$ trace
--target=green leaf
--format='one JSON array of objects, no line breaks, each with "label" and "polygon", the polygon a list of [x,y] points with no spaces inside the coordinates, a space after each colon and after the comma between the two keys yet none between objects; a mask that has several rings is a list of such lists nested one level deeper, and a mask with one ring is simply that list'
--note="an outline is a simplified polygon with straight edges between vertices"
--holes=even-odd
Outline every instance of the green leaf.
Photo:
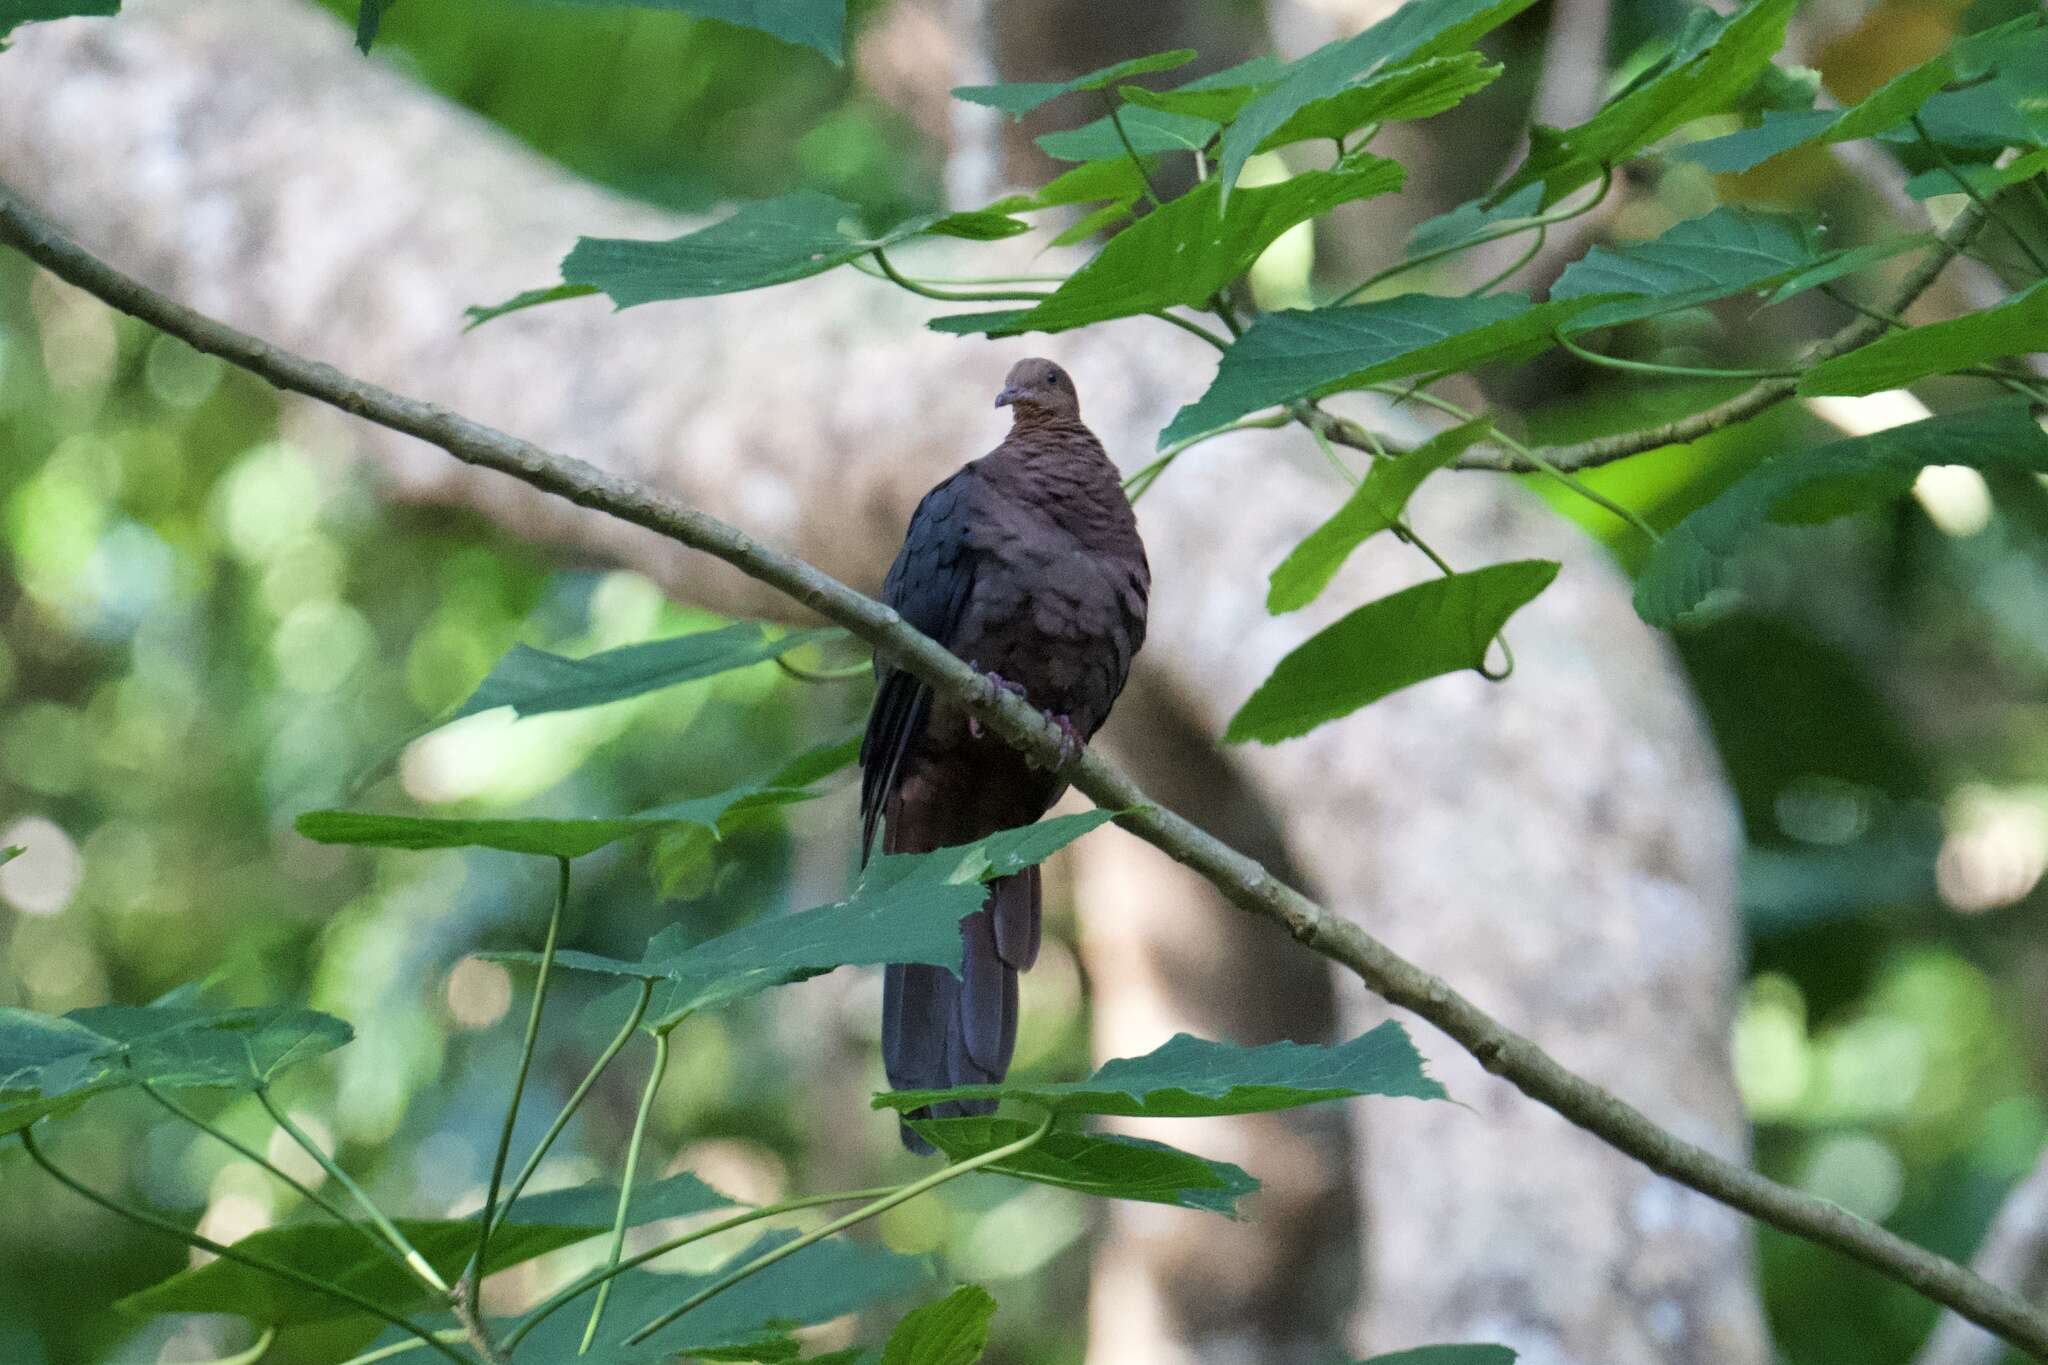
[{"label": "green leaf", "polygon": [[590,818],[450,818],[333,810],[308,812],[297,818],[296,827],[303,836],[321,843],[409,850],[470,847],[574,859],[640,833],[690,827],[716,833],[729,815],[810,800],[819,794],[803,790],[745,784],[715,795],[674,803],[626,816]]},{"label": "green leaf", "polygon": [[1178,68],[1194,60],[1197,54],[1192,50],[1177,50],[1132,59],[1101,68],[1066,82],[1024,82],[985,86],[956,87],[951,93],[956,98],[998,109],[1017,120],[1052,100],[1068,93],[1106,89],[1137,75]]},{"label": "green leaf", "polygon": [[1512,614],[1541,592],[1554,579],[1559,566],[1550,560],[1515,561],[1430,580],[1359,607],[1291,651],[1230,720],[1225,742],[1256,740],[1271,743],[1297,736],[1408,686],[1452,671],[1481,668],[1488,645]]},{"label": "green leaf", "polygon": [[594,285],[558,284],[526,290],[495,305],[473,305],[464,310],[466,332],[507,314],[549,303],[590,296],[599,292]]},{"label": "green leaf", "polygon": [[105,17],[118,13],[121,0],[0,0],[0,50],[4,50],[7,38],[21,24],[72,17]]},{"label": "green leaf", "polygon": [[1798,0],[1752,0],[1744,8],[1701,29],[1663,70],[1606,104],[1590,121],[1565,131],[1538,126],[1532,137],[1532,148],[1522,167],[1490,197],[1494,203],[1533,183],[1542,183],[1545,207],[1692,119],[1729,109],[1756,82],[1783,43],[1786,23]]},{"label": "green leaf", "polygon": [[1404,252],[1409,258],[1443,251],[1534,220],[1541,210],[1542,187],[1533,183],[1491,207],[1484,200],[1471,200],[1446,213],[1424,221],[1412,230]]},{"label": "green leaf", "polygon": [[[1935,142],[1990,157],[2007,146],[2038,147],[2048,143],[2048,103],[2044,103],[2043,91],[2048,88],[2048,30],[2037,13],[1959,41],[1952,50],[1957,77],[1967,83],[1929,98],[1919,111],[1920,122]],[[1900,143],[1918,143],[1919,129],[1897,125],[1879,134],[1884,140]]]},{"label": "green leaf", "polygon": [[26,850],[21,846],[0,847],[0,867],[23,855]]},{"label": "green leaf", "polygon": [[382,18],[397,0],[360,0],[356,32],[356,46],[361,53],[368,54],[380,29]]},{"label": "green leaf", "polygon": [[1267,609],[1276,615],[1306,606],[1320,594],[1352,551],[1366,539],[1399,523],[1409,499],[1427,476],[1452,460],[1490,430],[1490,422],[1475,420],[1444,432],[1396,459],[1375,463],[1338,512],[1297,545],[1271,575]]},{"label": "green leaf", "polygon": [[1810,267],[1796,272],[1780,282],[1765,301],[1767,307],[1843,276],[1859,272],[1905,251],[1934,247],[1937,240],[1932,233],[1918,233],[1885,240],[1855,248],[1828,253]]},{"label": "green leaf", "polygon": [[[982,1168],[987,1172],[1074,1190],[1094,1197],[1117,1198],[1205,1210],[1236,1218],[1238,1200],[1257,1191],[1259,1182],[1234,1164],[1206,1159],[1160,1143],[1118,1134],[1054,1130],[1025,1151]],[[1034,1124],[985,1116],[960,1118],[911,1120],[909,1125],[955,1162],[1019,1141],[1035,1129]]]},{"label": "green leaf", "polygon": [[[1012,335],[1027,331],[1059,331],[1174,305],[1199,306],[1242,272],[1288,228],[1340,204],[1398,188],[1404,175],[1398,164],[1366,154],[1347,159],[1340,170],[1306,173],[1275,185],[1242,191],[1235,213],[1222,217],[1217,183],[1208,181],[1151,213],[1111,239],[1100,252],[1043,301],[1020,313],[972,315],[990,335]],[[938,321],[969,327],[964,316]]]},{"label": "green leaf", "polygon": [[1085,162],[1057,176],[1034,194],[1011,196],[989,207],[988,212],[1005,214],[1032,212],[1063,205],[1104,201],[1128,203],[1144,194],[1145,182],[1136,164],[1119,148],[1112,158]]},{"label": "green leaf", "polygon": [[792,631],[773,636],[762,624],[745,622],[713,630],[623,646],[575,660],[518,644],[497,663],[476,690],[449,717],[450,721],[507,705],[520,717],[596,706],[767,661],[804,646],[844,638],[845,632],[835,628]]},{"label": "green leaf", "polygon": [[567,0],[589,8],[638,8],[680,11],[684,13],[762,32],[783,42],[816,50],[836,65],[843,64],[843,37],[846,25],[846,0]]},{"label": "green leaf", "polygon": [[1498,64],[1489,65],[1478,52],[1464,52],[1394,68],[1330,97],[1304,105],[1258,147],[1263,152],[1300,141],[1343,138],[1367,124],[1428,118],[1446,111],[1499,78],[1504,68]]},{"label": "green leaf", "polygon": [[1811,520],[1883,503],[1904,493],[1924,465],[1967,465],[1978,469],[2048,473],[2048,440],[2023,399],[2008,399],[1782,456],[1757,467],[1714,500],[1685,518],[1654,548],[1634,590],[1638,614],[1653,626],[1670,627],[1694,616],[1717,590],[1726,586],[1734,556],[1771,520]]},{"label": "green leaf", "polygon": [[1117,92],[1127,103],[1144,109],[1208,123],[1218,128],[1232,120],[1243,105],[1259,93],[1259,85],[1246,84],[1217,89],[1156,91],[1140,86],[1122,86]]},{"label": "green leaf", "polygon": [[1815,265],[1823,257],[1814,229],[1802,220],[1782,215],[1722,206],[1707,214],[1678,223],[1655,239],[1616,249],[1598,246],[1566,268],[1551,292],[1554,300],[1618,294],[1633,296],[1611,301],[1574,319],[1570,330],[1577,331],[1624,323],[1771,286]]},{"label": "green leaf", "polygon": [[[416,1278],[375,1247],[379,1235],[366,1225],[345,1226],[325,1221],[290,1224],[261,1231],[236,1242],[236,1248],[266,1263],[294,1268],[354,1291],[397,1313],[432,1301]],[[129,1313],[212,1312],[239,1315],[261,1324],[284,1326],[324,1321],[355,1315],[347,1304],[224,1258],[187,1270],[120,1300],[117,1307]],[[497,1271],[611,1231],[619,1194],[616,1186],[593,1184],[520,1199],[491,1243],[490,1270]],[[631,1226],[692,1215],[735,1204],[691,1175],[681,1174],[638,1187],[628,1213]],[[472,1219],[397,1219],[395,1223],[426,1260],[451,1282],[475,1250],[478,1226]]]},{"label": "green leaf", "polygon": [[2048,350],[2048,281],[2044,281],[1987,309],[1950,320],[1892,332],[1860,348],[1818,365],[1799,379],[1798,392],[1803,395],[1860,395],[1900,387],[1917,379],[2011,356]]},{"label": "green leaf", "polygon": [[902,1320],[884,1347],[881,1365],[971,1365],[980,1359],[987,1343],[996,1302],[983,1288],[963,1284],[942,1300],[919,1307]]},{"label": "green leaf", "polygon": [[1593,297],[1535,305],[1523,294],[1504,293],[1473,297],[1409,294],[1362,304],[1261,314],[1223,356],[1209,388],[1197,401],[1182,408],[1159,436],[1160,447],[1204,433],[1262,408],[1411,375],[1467,367],[1490,360],[1548,349],[1552,332],[1605,300]]},{"label": "green leaf", "polygon": [[1278,1042],[1251,1049],[1179,1034],[1148,1055],[1108,1061],[1086,1082],[1045,1082],[1011,1078],[1001,1083],[940,1090],[891,1091],[874,1096],[873,1107],[908,1110],[951,1099],[1020,1099],[1061,1112],[1153,1117],[1209,1117],[1264,1112],[1332,1099],[1371,1095],[1433,1099],[1445,1097],[1441,1086],[1425,1074],[1420,1057],[1398,1022],[1388,1021],[1350,1042],[1333,1046]]},{"label": "green leaf", "polygon": [[1786,151],[1813,141],[1836,125],[1838,115],[1831,111],[1808,110],[1792,111],[1766,109],[1758,126],[1688,144],[1672,153],[1676,158],[1692,162],[1714,173],[1736,173],[1746,171]]},{"label": "green leaf", "polygon": [[1518,1354],[1508,1347],[1497,1345],[1461,1345],[1426,1346],[1373,1357],[1359,1365],[1514,1365]]},{"label": "green leaf", "polygon": [[779,198],[746,204],[721,221],[678,238],[659,240],[581,238],[562,263],[563,286],[525,292],[501,304],[467,310],[473,324],[520,308],[601,289],[621,309],[655,301],[715,295],[763,288],[820,274],[874,250],[929,233],[982,240],[1029,230],[1024,222],[989,212],[918,216],[870,238],[850,228],[857,212],[854,206],[816,191],[802,190]]},{"label": "green leaf", "polygon": [[73,1010],[66,1018],[117,1045],[95,1057],[93,1065],[138,1083],[146,1081],[168,1088],[249,1088],[270,1083],[282,1071],[345,1045],[354,1036],[349,1025],[338,1018],[300,1007],[270,1006],[211,1011],[182,1005],[105,1006]]},{"label": "green leaf", "polygon": [[1218,177],[1221,187],[1219,209],[1227,207],[1233,186],[1250,156],[1307,105],[1338,95],[1349,86],[1401,65],[1463,50],[1479,37],[1529,7],[1533,0],[1411,0],[1383,20],[1351,38],[1335,41],[1287,65],[1274,85],[1243,108],[1222,139]]},{"label": "green leaf", "polygon": [[[1113,819],[1116,813],[1096,810],[1042,821],[969,844],[916,855],[885,855],[869,865],[853,895],[843,901],[791,914],[768,916],[692,947],[678,947],[666,936],[657,936],[639,963],[571,950],[556,954],[557,966],[660,983],[648,1015],[650,1029],[671,1028],[686,1015],[850,965],[919,962],[960,970],[961,950],[958,921],[984,904],[983,882],[1036,865],[1072,841]],[[540,955],[522,951],[483,954],[496,962],[534,963]]]},{"label": "green leaf", "polygon": [[[1126,136],[1140,155],[1171,151],[1190,151],[1204,148],[1220,129],[1219,120],[1195,111],[1197,106],[1221,108],[1216,97],[1233,97],[1241,92],[1255,90],[1276,79],[1282,68],[1272,57],[1262,56],[1192,81],[1121,111],[1123,138],[1105,115],[1084,126],[1040,137],[1037,144],[1050,156],[1064,161],[1095,161],[1127,156],[1122,140]],[[1187,112],[1174,106],[1185,99]]]},{"label": "green leaf", "polygon": [[603,1345],[603,1339],[623,1336],[627,1329],[669,1310],[731,1271],[790,1240],[796,1233],[778,1232],[764,1236],[717,1269],[700,1275],[671,1275],[632,1271],[615,1279],[607,1311],[607,1330],[587,1356],[578,1353],[587,1313],[573,1306],[549,1317],[522,1344],[520,1358],[558,1365],[651,1365],[679,1355],[721,1359],[749,1358],[736,1352],[767,1350],[769,1359],[794,1359],[781,1348],[790,1327],[825,1322],[882,1301],[926,1289],[933,1277],[927,1261],[836,1238],[827,1239],[754,1274],[687,1313],[637,1346]]},{"label": "green leaf", "polygon": [[93,1068],[93,1061],[119,1045],[72,1020],[11,1007],[0,1007],[0,1135],[14,1133],[42,1118],[74,1108],[93,1093],[122,1082],[105,1067]]}]

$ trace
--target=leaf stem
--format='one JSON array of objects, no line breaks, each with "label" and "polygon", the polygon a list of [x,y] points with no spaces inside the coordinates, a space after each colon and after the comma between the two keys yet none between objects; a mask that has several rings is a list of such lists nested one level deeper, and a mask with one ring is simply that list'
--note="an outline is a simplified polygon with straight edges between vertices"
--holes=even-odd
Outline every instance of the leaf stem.
[{"label": "leaf stem", "polygon": [[31,1159],[43,1170],[78,1195],[119,1217],[167,1235],[226,1261],[239,1264],[344,1303],[410,1333],[459,1365],[472,1365],[464,1357],[420,1325],[343,1286],[324,1281],[288,1266],[273,1263],[211,1239],[91,1189],[57,1166],[42,1151],[28,1128],[16,1133]]},{"label": "leaf stem", "polygon": [[768,1251],[642,1326],[625,1339],[627,1345],[638,1344],[696,1307],[755,1274],[809,1246],[972,1171],[1019,1154],[1037,1144],[1051,1128],[1055,1113],[1049,1109],[1037,1129],[1016,1141],[947,1166],[823,1226]]},{"label": "leaf stem", "polygon": [[488,1247],[497,1219],[500,1189],[521,1100],[530,1071],[570,885],[570,859],[557,857],[558,871],[556,893],[546,932],[532,1001],[522,1043],[520,1060],[496,1149],[486,1200],[479,1214],[479,1236],[470,1268],[463,1277],[462,1290],[471,1317],[480,1317],[481,1284],[488,1271]]},{"label": "leaf stem", "polygon": [[[626,1154],[607,1263],[607,1270],[615,1270],[621,1260],[635,1178],[650,1115],[669,1060],[670,1029],[660,1029],[654,1033],[655,1053],[643,1091]],[[608,1277],[600,1284],[578,1351],[578,1355],[587,1355],[601,1323],[613,1281]]]},{"label": "leaf stem", "polygon": [[1998,224],[2028,258],[2039,276],[2048,276],[2048,261],[2016,227],[1953,163],[1927,129],[1920,115],[1916,111],[1910,121],[1920,141],[1936,162],[1986,217]]},{"label": "leaf stem", "polygon": [[462,1328],[435,1330],[418,1339],[403,1341],[377,1348],[344,1361],[341,1365],[371,1365],[418,1349],[422,1346],[432,1346],[438,1341],[453,1344],[460,1343],[467,1339],[467,1334]]},{"label": "leaf stem", "polygon": [[1389,279],[1446,257],[1533,229],[1542,230],[1592,211],[1607,197],[1613,182],[1612,168],[1604,168],[1593,196],[1583,204],[1568,210],[1554,209],[1547,213],[1514,220],[1486,232],[1435,248],[1391,265],[1362,281],[1324,306],[1338,306],[1349,302],[1365,291]]},{"label": "leaf stem", "polygon": [[507,1334],[504,1348],[509,1351],[553,1313],[588,1290],[638,1266],[696,1242],[768,1218],[837,1202],[866,1201],[887,1195],[902,1187],[895,1186],[801,1197],[752,1210],[675,1237],[611,1265],[595,1269],[559,1289],[523,1317]]},{"label": "leaf stem", "polygon": [[1241,419],[1207,432],[1186,438],[1170,446],[1156,458],[1124,480],[1123,485],[1127,498],[1134,503],[1145,493],[1182,453],[1205,442],[1233,432],[1251,429],[1275,429],[1289,425],[1294,420],[1290,413],[1283,413]]},{"label": "leaf stem", "polygon": [[437,1271],[416,1249],[360,1185],[277,1105],[266,1086],[259,1086],[253,1091],[259,1102],[277,1125],[333,1179],[349,1193],[415,1276],[436,1293],[447,1294],[449,1287]]},{"label": "leaf stem", "polygon": [[828,684],[853,680],[872,674],[873,664],[867,661],[829,669],[811,669],[791,663],[786,656],[777,655],[774,661],[785,674],[798,681],[813,684]]},{"label": "leaf stem", "polygon": [[1101,92],[1112,125],[1127,154],[1137,171],[1145,189],[1145,195],[1155,208],[1160,207],[1163,202],[1152,182],[1143,160],[1136,151],[1121,121],[1118,101],[1108,88],[1104,87]]},{"label": "leaf stem", "polygon": [[[165,1094],[149,1080],[139,1080],[140,1087],[147,1096],[181,1120],[205,1133],[264,1170],[296,1193],[309,1204],[318,1208],[343,1225],[359,1228],[363,1226],[319,1193],[296,1179],[266,1157],[217,1126],[201,1119]],[[366,1229],[365,1236],[382,1253],[396,1256],[396,1250]]]},{"label": "leaf stem", "polygon": [[1025,290],[964,291],[933,288],[897,271],[882,248],[876,247],[870,252],[880,269],[882,276],[905,290],[923,297],[950,302],[970,302],[1035,301],[1050,297],[1049,292]]},{"label": "leaf stem", "polygon": [[1628,372],[1678,378],[1732,379],[1753,380],[1795,377],[1804,373],[1804,369],[1722,369],[1671,365],[1627,359],[1594,352],[1577,344],[1560,329],[1552,332],[1552,339],[1567,352],[1585,361],[1604,367]]}]

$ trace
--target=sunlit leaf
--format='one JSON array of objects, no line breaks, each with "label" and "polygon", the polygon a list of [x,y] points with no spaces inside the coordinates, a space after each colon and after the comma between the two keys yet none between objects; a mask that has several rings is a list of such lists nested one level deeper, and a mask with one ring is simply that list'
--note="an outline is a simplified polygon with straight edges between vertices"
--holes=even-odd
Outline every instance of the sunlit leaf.
[{"label": "sunlit leaf", "polygon": [[[240,1240],[235,1247],[262,1262],[290,1267],[351,1290],[397,1313],[432,1301],[417,1279],[378,1248],[376,1232],[366,1225],[344,1226],[324,1220],[270,1228]],[[120,1301],[118,1307],[131,1313],[214,1312],[239,1315],[261,1324],[292,1325],[350,1316],[357,1311],[342,1302],[223,1258],[182,1272]],[[494,1272],[610,1231],[617,1210],[618,1187],[594,1184],[520,1199],[491,1242],[490,1267]],[[628,1213],[631,1226],[701,1213],[735,1203],[686,1173],[637,1187]],[[397,1219],[397,1226],[426,1260],[451,1282],[475,1251],[478,1229],[474,1220]]]},{"label": "sunlit leaf", "polygon": [[1321,592],[1354,549],[1366,539],[1399,523],[1410,497],[1429,474],[1445,465],[1486,434],[1491,424],[1478,419],[1439,434],[1421,446],[1390,461],[1374,463],[1358,487],[1334,515],[1303,540],[1271,574],[1267,607],[1270,613],[1285,613],[1307,605]]},{"label": "sunlit leaf", "polygon": [[1534,306],[1525,295],[1506,293],[1472,297],[1409,294],[1362,304],[1261,314],[1221,358],[1211,386],[1197,401],[1182,408],[1158,437],[1161,447],[1216,428],[1262,408],[1416,374],[1468,367],[1481,362],[1534,353],[1550,347],[1552,333],[1603,301],[1595,296]]},{"label": "sunlit leaf", "polygon": [[1441,1086],[1425,1074],[1421,1059],[1400,1024],[1390,1020],[1355,1039],[1333,1046],[1280,1042],[1249,1048],[1179,1034],[1148,1055],[1107,1061],[1088,1081],[1048,1082],[1012,1077],[1002,1083],[941,1090],[890,1091],[874,1097],[873,1107],[909,1110],[950,1099],[1019,1099],[1063,1112],[1154,1117],[1203,1117],[1265,1112],[1333,1099],[1370,1095],[1432,1099],[1445,1097]]},{"label": "sunlit leaf", "polygon": [[[1258,1181],[1231,1163],[1206,1159],[1160,1143],[1119,1134],[1053,1130],[1024,1152],[981,1168],[988,1172],[1074,1190],[1091,1196],[1153,1202],[1238,1216],[1237,1201],[1258,1190]],[[911,1126],[954,1162],[1019,1141],[1037,1126],[1015,1120],[980,1117],[910,1120]]]},{"label": "sunlit leaf", "polygon": [[977,1286],[963,1284],[942,1300],[922,1306],[906,1316],[891,1335],[882,1355],[882,1365],[972,1365],[982,1357],[997,1304],[993,1297]]},{"label": "sunlit leaf", "polygon": [[1298,736],[1403,688],[1446,673],[1481,667],[1489,644],[1510,617],[1551,583],[1559,567],[1554,561],[1515,561],[1433,579],[1361,606],[1291,651],[1235,714],[1225,734],[1226,743],[1253,740],[1271,743]]},{"label": "sunlit leaf", "polygon": [[1490,197],[1495,203],[1535,182],[1544,185],[1542,204],[1548,206],[1692,119],[1729,109],[1753,85],[1783,43],[1786,23],[1798,0],[1753,0],[1734,14],[1705,26],[1690,36],[1663,70],[1611,101],[1585,123],[1568,130],[1537,127],[1526,162]]},{"label": "sunlit leaf", "polygon": [[1208,181],[1151,213],[1117,235],[1049,297],[1028,310],[998,315],[978,315],[983,321],[971,324],[959,317],[938,321],[1002,336],[1031,331],[1058,331],[1175,305],[1200,306],[1243,271],[1288,228],[1340,204],[1399,188],[1404,173],[1395,163],[1363,153],[1334,171],[1305,173],[1273,186],[1243,190],[1228,218],[1222,217],[1217,183]]},{"label": "sunlit leaf", "polygon": [[1306,105],[1341,94],[1347,87],[1404,64],[1459,51],[1528,7],[1534,0],[1411,0],[1384,19],[1352,37],[1332,42],[1288,65],[1273,86],[1243,108],[1224,134],[1219,154],[1220,208],[1230,205],[1233,188],[1248,158]]},{"label": "sunlit leaf", "polygon": [[1951,372],[2002,358],[2048,350],[2048,282],[2042,282],[1993,306],[1954,319],[1891,332],[1858,349],[1818,365],[1801,377],[1797,390],[1803,395],[1860,395],[1898,387],[1927,376]]},{"label": "sunlit leaf", "polygon": [[569,658],[518,644],[495,664],[487,677],[453,713],[452,720],[506,705],[521,717],[596,706],[767,661],[804,646],[844,638],[844,631],[829,628],[772,633],[759,623],[743,622],[712,630],[623,646],[580,658]]},{"label": "sunlit leaf", "polygon": [[1106,89],[1137,75],[1179,68],[1196,58],[1194,50],[1176,50],[1132,59],[1107,66],[1064,82],[1023,82],[986,86],[957,87],[951,92],[955,98],[995,108],[1016,119],[1064,94]]},{"label": "sunlit leaf", "polygon": [[[971,843],[923,854],[884,855],[869,864],[853,894],[844,901],[790,914],[768,916],[694,946],[680,947],[667,937],[658,937],[638,963],[569,949],[555,955],[557,966],[655,982],[658,987],[647,1016],[650,1029],[668,1029],[688,1014],[851,965],[920,962],[958,970],[962,959],[958,920],[980,908],[985,899],[984,882],[1039,863],[1067,844],[1114,818],[1114,813],[1096,810],[1046,820]],[[504,962],[537,963],[538,953],[502,952],[483,955]]]},{"label": "sunlit leaf", "polygon": [[1980,469],[2048,473],[2048,439],[2023,400],[2012,398],[1781,456],[1762,464],[1706,506],[1688,516],[1655,547],[1635,587],[1636,610],[1649,624],[1668,627],[1694,616],[1727,581],[1735,557],[1771,520],[1809,522],[1881,504],[1904,493],[1924,465],[1966,465]]}]

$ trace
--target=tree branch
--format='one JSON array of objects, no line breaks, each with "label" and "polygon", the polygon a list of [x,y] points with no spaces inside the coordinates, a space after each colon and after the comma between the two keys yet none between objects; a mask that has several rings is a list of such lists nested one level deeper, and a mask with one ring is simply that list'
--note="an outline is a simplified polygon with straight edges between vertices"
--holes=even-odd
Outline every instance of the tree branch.
[{"label": "tree branch", "polygon": [[[1693,441],[1746,420],[1795,395],[1797,378],[1764,379],[1736,396],[1714,406],[1669,423],[1568,445],[1543,448],[1538,454],[1565,473],[1589,469],[1664,446]],[[1972,203],[1938,239],[1934,250],[1916,265],[1882,306],[1881,312],[1903,313],[1977,234],[1987,221],[1980,207]],[[1873,316],[1858,316],[1813,349],[1798,367],[1804,369],[1866,345],[1887,330],[1887,323]],[[1540,466],[1511,452],[1479,449],[1459,458],[1452,467],[1533,474]],[[1331,429],[1330,439],[1354,443]]]},{"label": "tree branch", "polygon": [[[52,273],[121,310],[283,388],[433,444],[465,463],[492,470],[712,555],[843,627],[973,715],[1020,752],[1060,772],[1101,807],[1121,811],[1118,823],[1202,875],[1237,907],[1279,923],[1305,946],[1345,966],[1380,996],[1429,1020],[1471,1053],[1481,1065],[1608,1144],[1710,1198],[1863,1262],[2048,1362],[2048,1316],[1963,1268],[1833,1204],[1790,1189],[1676,1136],[1609,1092],[1568,1070],[1532,1042],[1498,1023],[1440,979],[1407,961],[1358,926],[1327,911],[1196,825],[1154,804],[1130,778],[1090,750],[1061,767],[1061,733],[1023,699],[1010,695],[892,611],[801,560],[758,543],[738,528],[655,491],[433,405],[389,391],[259,340],[164,297],[90,255],[6,187],[0,185],[0,238]],[[1931,280],[1959,240],[1914,274]]]},{"label": "tree branch", "polygon": [[[2032,1301],[2048,1292],[2048,1152],[2044,1154],[2033,1170],[2013,1189],[1997,1213],[1970,1267],[1987,1282],[2011,1288]],[[2003,1354],[2001,1345],[1993,1336],[1950,1312],[1941,1316],[1913,1365],[1995,1365]]]}]

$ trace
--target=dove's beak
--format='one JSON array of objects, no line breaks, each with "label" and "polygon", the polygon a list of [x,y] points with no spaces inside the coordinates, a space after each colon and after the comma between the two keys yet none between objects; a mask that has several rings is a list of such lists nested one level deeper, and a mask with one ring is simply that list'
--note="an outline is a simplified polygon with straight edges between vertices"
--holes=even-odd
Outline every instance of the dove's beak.
[{"label": "dove's beak", "polygon": [[1000,391],[995,400],[994,406],[999,407],[1013,405],[1021,395],[1016,387],[1006,386]]}]

